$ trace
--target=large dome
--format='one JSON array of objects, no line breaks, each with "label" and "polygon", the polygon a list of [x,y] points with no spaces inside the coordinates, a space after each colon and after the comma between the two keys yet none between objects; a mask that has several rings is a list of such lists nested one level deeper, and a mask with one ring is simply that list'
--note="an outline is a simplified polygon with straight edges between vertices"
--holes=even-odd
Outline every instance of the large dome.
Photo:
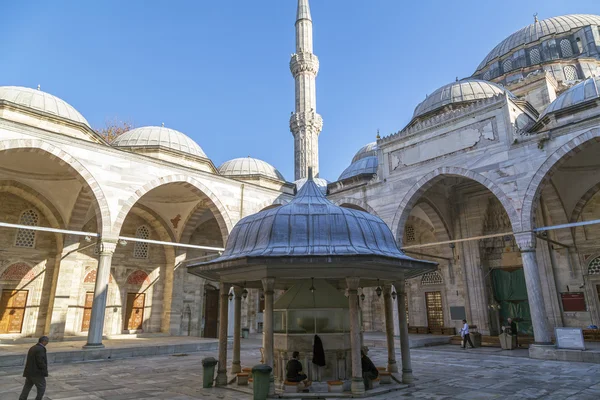
[{"label": "large dome", "polygon": [[116,138],[112,143],[116,147],[130,147],[134,148],[147,147],[156,147],[158,146],[193,155],[198,157],[207,158],[206,154],[196,142],[186,135],[178,131],[164,127],[150,126],[133,129]]},{"label": "large dome", "polygon": [[56,116],[84,125],[90,128],[90,126],[86,119],[73,107],[63,100],[57,97],[39,90],[32,89],[24,87],[8,86],[2,86],[0,89],[0,102],[4,101]]},{"label": "large dome", "polygon": [[261,175],[276,180],[285,181],[285,179],[281,173],[272,165],[262,160],[249,157],[244,158],[238,158],[227,161],[218,168],[219,173],[224,176],[233,177],[257,175]]},{"label": "large dome", "polygon": [[510,53],[517,48],[536,42],[543,38],[564,33],[587,26],[594,25],[600,26],[600,16],[596,15],[582,14],[569,15],[554,17],[536,22],[519,30],[508,37],[498,44],[483,60],[477,68],[477,73],[481,71],[494,60]]},{"label": "large dome", "polygon": [[425,100],[416,107],[414,113],[413,118],[424,115],[450,104],[468,102],[489,98],[506,93],[513,95],[500,86],[494,83],[486,81],[474,79],[465,79],[467,80],[456,81],[441,87],[428,96]]},{"label": "large dome", "polygon": [[556,112],[569,107],[591,100],[596,99],[600,97],[600,77],[593,78],[590,78],[568,89],[552,102],[546,109],[540,117],[541,120],[545,115]]}]

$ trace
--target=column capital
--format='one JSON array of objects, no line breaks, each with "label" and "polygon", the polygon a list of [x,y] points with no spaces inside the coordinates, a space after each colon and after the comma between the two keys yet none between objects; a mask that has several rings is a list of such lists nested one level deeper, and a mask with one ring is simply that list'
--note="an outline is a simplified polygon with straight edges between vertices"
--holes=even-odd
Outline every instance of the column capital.
[{"label": "column capital", "polygon": [[274,292],[275,284],[275,278],[271,277],[261,278],[263,289],[266,293],[272,293]]},{"label": "column capital", "polygon": [[117,244],[117,240],[107,239],[102,239],[98,242],[99,250],[99,254],[102,255],[113,255],[116,250]]},{"label": "column capital", "polygon": [[406,279],[402,278],[395,281],[393,284],[398,295],[407,293],[406,292]]},{"label": "column capital", "polygon": [[389,297],[387,296],[391,297],[392,291],[392,285],[390,284],[388,284],[383,286],[383,294],[384,298]]},{"label": "column capital", "polygon": [[241,298],[242,292],[243,292],[243,288],[239,286],[235,285],[233,287],[233,292],[235,296],[236,299]]},{"label": "column capital", "polygon": [[346,278],[347,287],[349,291],[357,291],[359,287],[360,282],[360,278],[351,277],[347,277],[349,278]]},{"label": "column capital", "polygon": [[523,232],[515,233],[514,236],[518,246],[521,252],[531,252],[535,251],[537,239],[535,234],[532,230],[527,232]]}]

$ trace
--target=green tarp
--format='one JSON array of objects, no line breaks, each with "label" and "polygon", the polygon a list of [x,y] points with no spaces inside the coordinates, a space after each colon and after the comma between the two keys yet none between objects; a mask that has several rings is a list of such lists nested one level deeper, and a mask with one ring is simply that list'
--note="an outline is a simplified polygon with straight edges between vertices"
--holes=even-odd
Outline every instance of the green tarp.
[{"label": "green tarp", "polygon": [[494,269],[491,274],[494,297],[500,306],[500,314],[502,325],[508,325],[507,318],[511,317],[516,320],[519,332],[523,334],[533,335],[530,312],[527,297],[527,293],[523,269],[518,269],[513,271],[509,271],[498,269]]}]

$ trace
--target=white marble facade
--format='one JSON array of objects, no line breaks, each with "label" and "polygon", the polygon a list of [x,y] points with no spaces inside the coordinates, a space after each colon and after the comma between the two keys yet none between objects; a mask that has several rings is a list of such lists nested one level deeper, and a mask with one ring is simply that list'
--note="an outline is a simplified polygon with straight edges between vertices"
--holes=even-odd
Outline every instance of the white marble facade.
[{"label": "white marble facade", "polygon": [[[450,311],[464,306],[465,317],[483,333],[497,333],[502,322],[491,278],[494,270],[513,271],[523,268],[535,341],[544,342],[552,326],[600,325],[600,224],[533,234],[534,228],[600,219],[600,40],[600,16],[566,16],[553,20],[565,22],[546,36],[511,35],[515,47],[486,58],[473,77],[448,84],[432,94],[416,108],[412,121],[403,129],[361,149],[342,178],[328,185],[328,196],[334,203],[375,213],[387,223],[409,255],[439,262],[439,272],[407,283],[407,307],[411,327],[458,327],[460,323]],[[97,286],[96,271],[100,255],[110,251],[110,274],[107,279],[106,304],[101,327],[105,335],[136,332],[202,336],[217,335],[215,284],[185,273],[185,262],[215,252],[166,245],[117,242],[119,235],[220,248],[237,220],[265,208],[287,203],[296,189],[276,169],[260,160],[233,160],[218,168],[191,138],[166,127],[140,127],[109,144],[95,133],[82,115],[62,100],[39,90],[0,86],[0,222],[98,233],[96,238],[0,227],[0,289],[7,299],[17,291],[23,298],[0,304],[0,313],[13,308],[23,321],[2,317],[0,337],[85,335]],[[300,0],[296,28],[300,39],[290,65],[296,82],[296,112],[290,121],[295,145],[296,180],[305,177],[309,166],[318,172],[318,137],[323,123],[316,111],[315,81],[319,62],[312,52],[312,21],[307,1]],[[363,302],[363,329],[383,331],[383,299],[366,289]],[[260,292],[252,289],[242,308],[242,326],[258,332],[261,325]],[[576,311],[564,310],[562,296],[581,292],[586,306]],[[451,241],[503,233],[507,235],[455,243]],[[437,317],[431,313],[433,301],[439,304]],[[449,242],[421,248],[417,245],[437,242]],[[143,294],[143,301],[136,306],[131,301]],[[142,313],[141,321],[135,321],[134,312]]]}]

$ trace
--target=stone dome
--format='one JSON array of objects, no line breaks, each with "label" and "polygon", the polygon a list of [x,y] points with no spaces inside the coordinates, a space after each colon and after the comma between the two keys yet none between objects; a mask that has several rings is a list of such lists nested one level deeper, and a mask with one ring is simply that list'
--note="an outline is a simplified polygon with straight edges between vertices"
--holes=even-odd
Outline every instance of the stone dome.
[{"label": "stone dome", "polygon": [[320,189],[310,177],[291,202],[282,206],[265,210],[244,218],[235,225],[229,237],[223,255],[216,260],[220,262],[249,257],[347,256],[352,255],[369,255],[408,259],[397,246],[391,230],[380,218],[363,211],[337,206],[327,199]]},{"label": "stone dome", "polygon": [[24,87],[10,86],[0,86],[0,102],[7,102],[11,103],[62,118],[77,123],[82,124],[91,129],[87,120],[72,106],[63,100],[57,97],[39,90]]},{"label": "stone dome", "polygon": [[361,159],[366,157],[377,156],[377,151],[378,149],[377,142],[371,142],[361,148],[355,155],[352,160],[352,164],[353,163]]},{"label": "stone dome", "polygon": [[469,102],[490,98],[507,93],[512,97],[515,97],[504,88],[494,83],[486,81],[474,79],[459,80],[443,86],[427,96],[427,98],[416,107],[413,116],[415,118],[429,113],[450,104]]},{"label": "stone dome", "polygon": [[[320,178],[313,178],[313,181],[317,187],[321,190],[321,191],[325,196],[327,193],[327,187],[329,183],[327,180]],[[297,186],[296,187],[297,192],[301,192],[300,191],[304,185],[308,180],[308,178],[303,178],[298,180],[297,180],[293,183]]]},{"label": "stone dome", "polygon": [[508,37],[498,44],[483,60],[477,68],[477,72],[481,71],[494,60],[510,53],[516,49],[538,41],[546,37],[563,34],[573,30],[592,25],[600,26],[600,16],[587,14],[574,14],[569,15],[554,17],[535,22],[519,30]]},{"label": "stone dome", "polygon": [[378,165],[378,159],[375,155],[361,158],[354,162],[348,167],[343,171],[338,180],[342,180],[346,179],[363,174],[367,174],[372,175],[377,173]]},{"label": "stone dome", "polygon": [[144,148],[142,147],[162,147],[199,157],[207,158],[206,154],[196,142],[186,135],[176,130],[163,127],[150,126],[133,129],[121,135],[114,140],[111,144],[117,147]]},{"label": "stone dome", "polygon": [[568,89],[553,101],[543,112],[539,119],[541,119],[547,115],[578,104],[591,100],[598,99],[600,96],[600,77],[596,77],[594,78],[590,78]]},{"label": "stone dome", "polygon": [[218,169],[219,173],[224,176],[233,177],[257,175],[261,175],[275,180],[286,181],[283,176],[275,167],[268,163],[259,159],[248,157],[244,158],[237,158],[224,162]]}]

